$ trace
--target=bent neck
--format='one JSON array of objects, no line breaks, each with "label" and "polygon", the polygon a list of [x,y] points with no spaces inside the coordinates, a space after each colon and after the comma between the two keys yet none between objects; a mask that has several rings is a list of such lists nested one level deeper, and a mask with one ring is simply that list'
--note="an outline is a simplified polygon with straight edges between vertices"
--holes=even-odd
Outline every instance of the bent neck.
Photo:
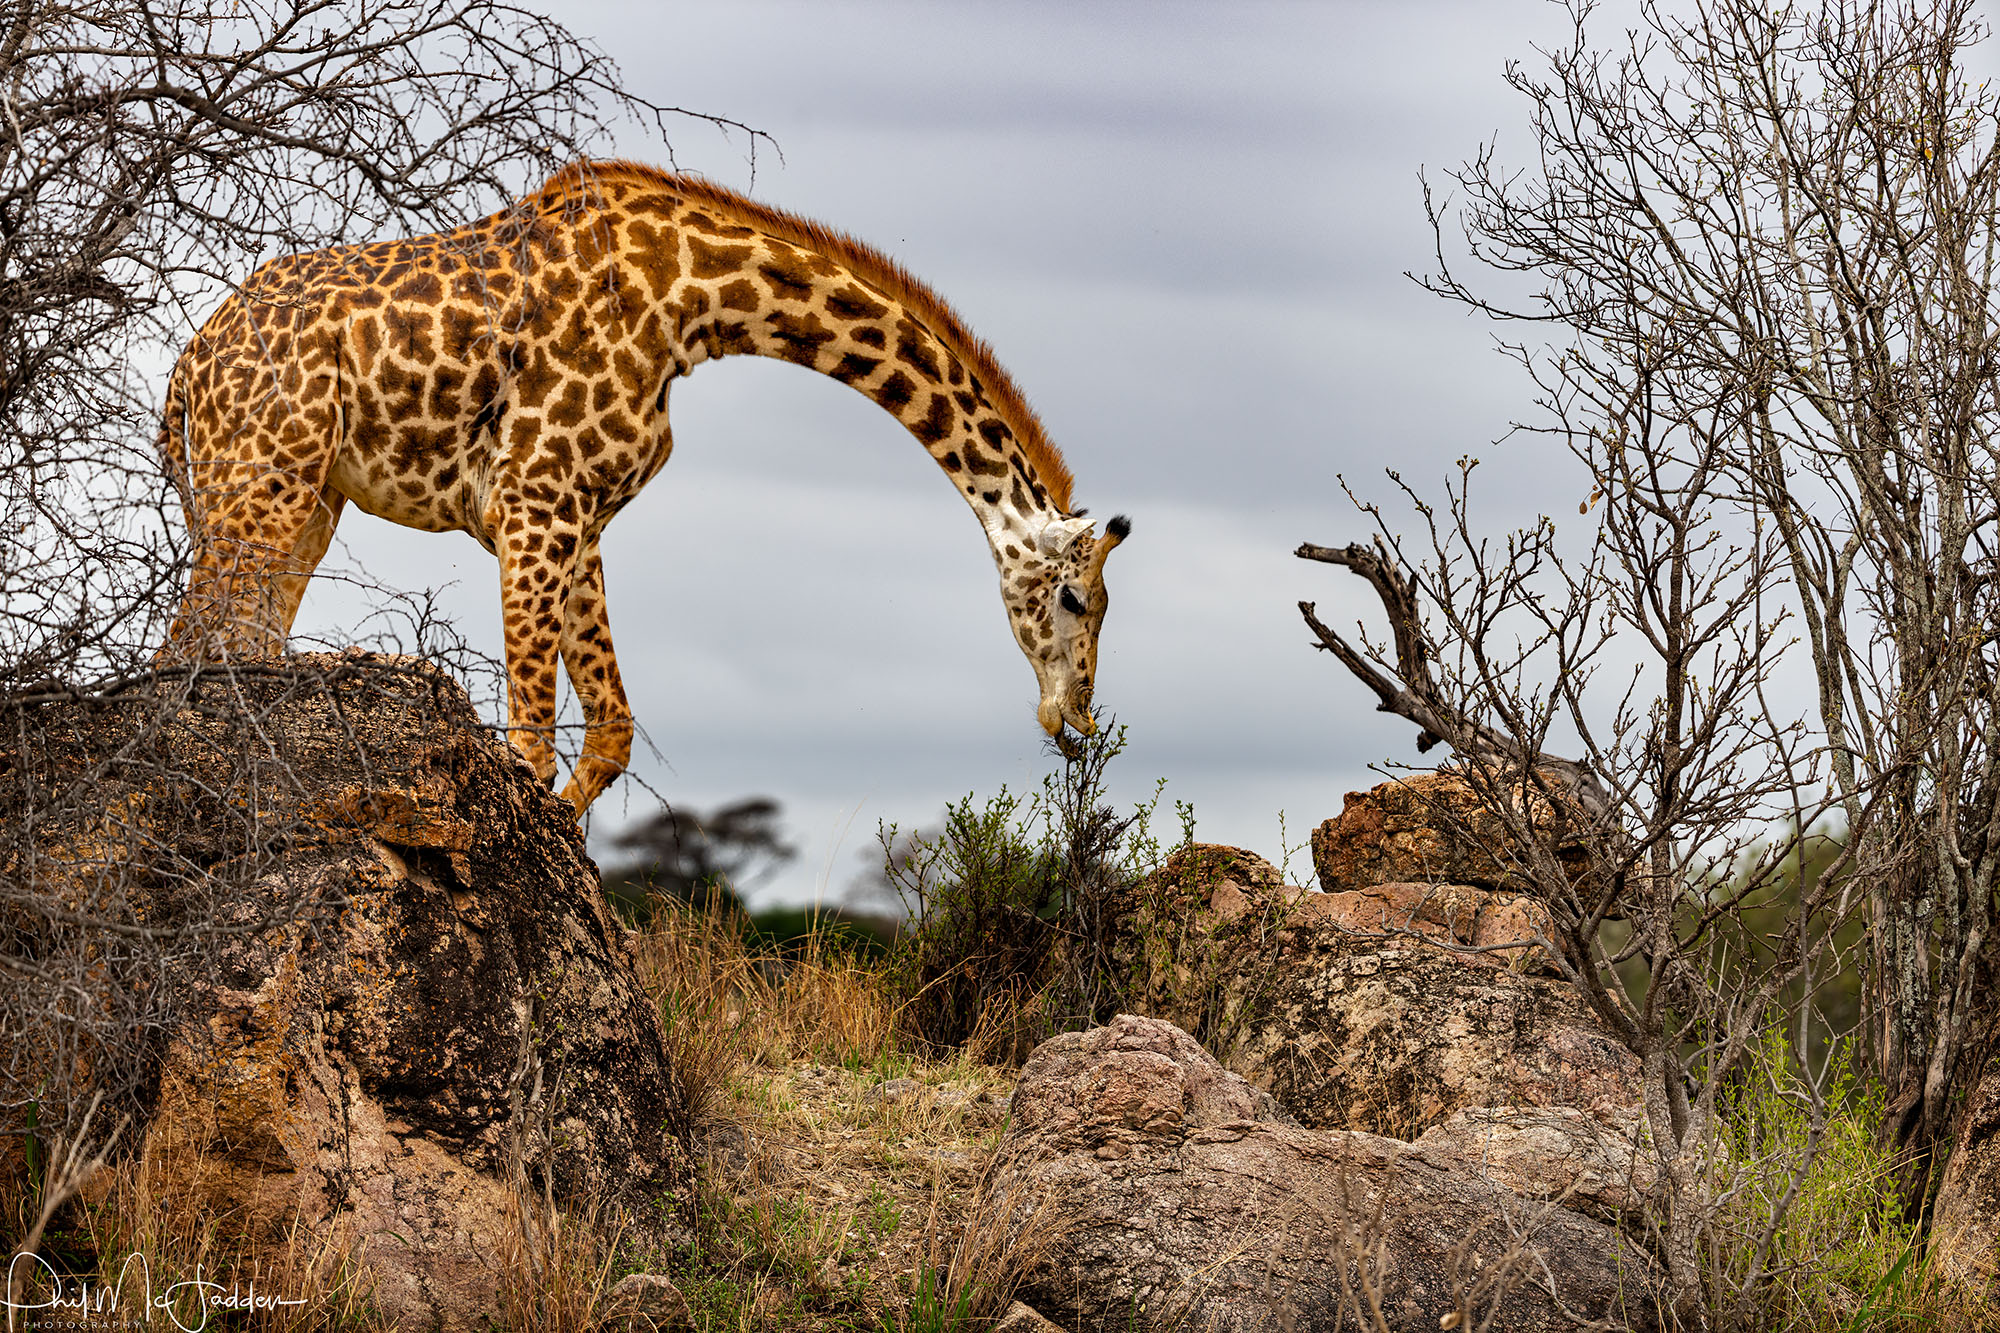
[{"label": "bent neck", "polygon": [[545,185],[543,199],[561,205],[588,177],[590,206],[607,208],[622,224],[616,245],[675,332],[689,362],[749,353],[801,364],[849,385],[876,401],[917,438],[976,514],[999,550],[1006,536],[1029,540],[1071,507],[1070,472],[1010,376],[942,298],[889,257],[853,238],[701,180],[629,163],[582,164]]},{"label": "bent neck", "polygon": [[[1008,542],[1029,546],[1047,522],[1062,517],[1067,496],[1045,479],[1021,436],[965,361],[904,307],[819,256],[770,252],[755,276],[735,275],[683,284],[682,336],[696,359],[751,354],[803,365],[858,390],[896,418],[920,443],[978,517],[998,555]],[[774,283],[785,295],[756,300],[773,270],[783,274]]]}]

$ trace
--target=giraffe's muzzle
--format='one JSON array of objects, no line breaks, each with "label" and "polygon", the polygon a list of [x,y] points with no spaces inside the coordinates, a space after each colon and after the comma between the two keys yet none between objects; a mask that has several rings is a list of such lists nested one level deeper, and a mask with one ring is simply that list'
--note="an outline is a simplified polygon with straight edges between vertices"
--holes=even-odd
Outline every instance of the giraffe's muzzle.
[{"label": "giraffe's muzzle", "polygon": [[1046,734],[1053,738],[1062,739],[1066,727],[1080,736],[1087,737],[1095,734],[1097,725],[1091,712],[1091,688],[1087,685],[1080,685],[1070,691],[1066,700],[1045,697],[1038,710],[1038,719]]}]

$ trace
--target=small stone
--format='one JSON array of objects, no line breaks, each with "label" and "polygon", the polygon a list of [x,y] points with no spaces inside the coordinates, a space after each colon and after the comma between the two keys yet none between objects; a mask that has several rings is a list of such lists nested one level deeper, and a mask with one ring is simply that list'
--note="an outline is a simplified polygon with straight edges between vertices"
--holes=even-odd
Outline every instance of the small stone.
[{"label": "small stone", "polygon": [[1023,1302],[1015,1301],[991,1327],[991,1333],[1066,1333],[1063,1329]]},{"label": "small stone", "polygon": [[623,1327],[633,1333],[648,1333],[655,1329],[665,1329],[686,1320],[690,1312],[685,1300],[672,1280],[664,1274],[634,1273],[619,1280],[608,1293],[609,1310],[612,1320],[624,1320]]}]

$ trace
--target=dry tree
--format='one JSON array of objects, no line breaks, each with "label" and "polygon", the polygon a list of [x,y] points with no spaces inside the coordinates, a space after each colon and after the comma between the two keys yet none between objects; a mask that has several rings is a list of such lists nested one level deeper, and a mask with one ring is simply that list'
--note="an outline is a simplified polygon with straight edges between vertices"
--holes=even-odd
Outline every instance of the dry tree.
[{"label": "dry tree", "polygon": [[[1390,644],[1357,647],[1304,607],[1312,631],[1382,702],[1451,749],[1480,802],[1510,827],[1520,874],[1549,904],[1566,975],[1644,1064],[1650,1126],[1663,1163],[1662,1247],[1684,1314],[1742,1319],[1761,1296],[1784,1197],[1738,1268],[1705,1274],[1697,1258],[1711,1214],[1700,1180],[1720,1097],[1763,1026],[1784,1023],[1807,1053],[1813,996],[1835,966],[1833,932],[1852,912],[1865,927],[1862,1046],[1889,1091],[1908,1214],[1918,1217],[1994,1034],[2000,747],[1993,566],[2000,537],[2000,461],[1994,454],[2000,336],[2000,93],[1968,70],[1968,52],[1988,35],[1967,0],[1823,0],[1775,7],[1743,0],[1640,5],[1638,27],[1603,45],[1590,3],[1576,2],[1571,43],[1506,76],[1530,108],[1537,156],[1525,171],[1504,167],[1490,147],[1452,174],[1453,199],[1425,195],[1439,244],[1430,290],[1524,332],[1501,342],[1539,387],[1538,422],[1578,463],[1576,533],[1547,521],[1497,542],[1481,540],[1468,514],[1467,466],[1436,506],[1406,487],[1420,523],[1407,544],[1375,506],[1375,543],[1297,553],[1350,568],[1374,587],[1395,630]],[[1771,929],[1746,922],[1745,908],[1772,901],[1819,831],[1840,847]],[[1474,260],[1501,275],[1484,292],[1453,270],[1444,241],[1453,220]],[[1825,1120],[1821,1069],[1802,1070],[1813,1126]]]},{"label": "dry tree", "polygon": [[1989,35],[1968,0],[1831,0],[1774,9],[1742,0],[1703,0],[1682,20],[1647,7],[1645,27],[1614,60],[1579,41],[1540,80],[1516,69],[1510,79],[1533,105],[1542,166],[1516,178],[1483,155],[1458,174],[1468,234],[1484,262],[1543,280],[1538,297],[1516,309],[1481,298],[1440,266],[1436,291],[1499,317],[1540,320],[1568,336],[1552,354],[1516,346],[1608,506],[1629,495],[1634,465],[1702,431],[1714,441],[1703,490],[1775,547],[1783,598],[1805,659],[1798,688],[1768,701],[1768,716],[1802,716],[1819,761],[1811,776],[1852,844],[1839,878],[1867,915],[1869,968],[1866,1040],[1910,1153],[1909,1204],[1922,1207],[1926,1161],[1953,1136],[1952,1108],[1978,1077],[1994,1024],[1994,878],[2000,862],[2000,708],[1996,708],[1995,559],[2000,552],[2000,470],[1994,453],[2000,341],[2000,92],[1969,69],[1970,52]]}]

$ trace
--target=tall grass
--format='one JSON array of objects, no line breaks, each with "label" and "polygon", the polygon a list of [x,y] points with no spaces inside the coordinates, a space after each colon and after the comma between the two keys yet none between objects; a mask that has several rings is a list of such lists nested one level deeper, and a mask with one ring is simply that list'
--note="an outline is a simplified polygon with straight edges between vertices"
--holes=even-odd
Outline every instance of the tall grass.
[{"label": "tall grass", "polygon": [[[760,1125],[766,1078],[783,1083],[787,1069],[831,1067],[860,1089],[888,1074],[948,1075],[954,1065],[925,1065],[911,1049],[910,999],[893,964],[835,929],[816,930],[796,945],[772,952],[727,912],[662,909],[650,914],[635,943],[642,977],[654,996],[687,1103],[710,1129],[731,1114],[751,1125],[754,1139],[779,1138],[776,1161],[749,1143],[747,1162],[706,1179],[696,1190],[686,1249],[668,1260],[694,1331],[824,1328],[901,1330],[983,1328],[1004,1308],[1024,1267],[1045,1251],[1053,1216],[980,1191],[969,1201],[950,1201],[934,1176],[931,1207],[912,1233],[886,1195],[834,1202],[810,1187],[819,1166],[799,1161],[797,1106],[783,1112],[793,1130]],[[883,1158],[895,1158],[932,1131],[923,1106],[881,1103],[841,1123],[802,1131],[874,1139]],[[898,1235],[917,1250],[917,1269],[899,1291],[890,1274],[871,1271],[867,1255]]]},{"label": "tall grass", "polygon": [[[143,1323],[149,1299],[170,1300],[157,1314],[172,1313],[185,1327],[216,1326],[220,1317],[203,1302],[218,1295],[263,1299],[256,1308],[228,1313],[227,1327],[265,1333],[381,1333],[391,1327],[375,1310],[360,1248],[344,1228],[294,1222],[276,1237],[249,1234],[240,1217],[220,1201],[215,1160],[205,1144],[164,1140],[103,1167],[61,1211],[41,1250],[47,1263],[62,1275],[65,1293],[73,1299],[87,1287],[98,1311],[115,1299],[115,1319],[105,1315],[107,1326]],[[36,1282],[39,1290],[15,1296],[23,1306],[52,1295],[46,1282]]]},{"label": "tall grass", "polygon": [[962,1220],[948,1218],[942,1192],[933,1192],[922,1259],[911,1279],[908,1304],[880,1316],[878,1333],[969,1333],[987,1328],[1005,1313],[1029,1272],[1045,1263],[1058,1242],[1080,1221],[1075,1211],[1052,1199],[1029,1200],[1018,1183],[1004,1190],[993,1188],[990,1175],[983,1183]]},{"label": "tall grass", "polygon": [[713,1115],[734,1069],[743,1062],[772,1068],[803,1057],[836,1064],[873,1063],[896,1044],[901,1007],[890,998],[882,962],[838,931],[817,929],[779,953],[760,950],[737,912],[697,910],[657,910],[635,939],[642,982],[654,998],[676,1077],[684,1080],[683,1098],[692,1118]]},{"label": "tall grass", "polygon": [[512,1333],[591,1333],[608,1325],[609,1294],[621,1256],[622,1219],[609,1214],[598,1200],[575,1200],[553,1207],[535,1200],[530,1191],[516,1190],[509,1198],[510,1222],[499,1253],[499,1325]]}]

